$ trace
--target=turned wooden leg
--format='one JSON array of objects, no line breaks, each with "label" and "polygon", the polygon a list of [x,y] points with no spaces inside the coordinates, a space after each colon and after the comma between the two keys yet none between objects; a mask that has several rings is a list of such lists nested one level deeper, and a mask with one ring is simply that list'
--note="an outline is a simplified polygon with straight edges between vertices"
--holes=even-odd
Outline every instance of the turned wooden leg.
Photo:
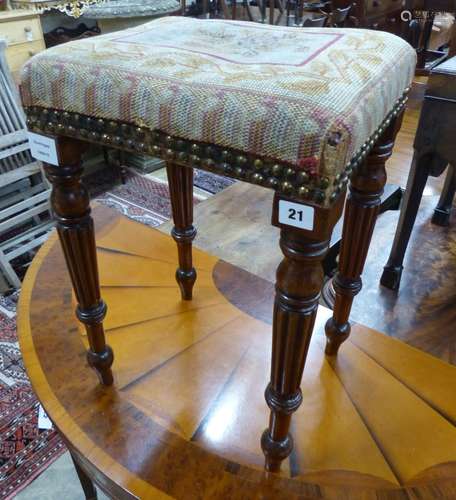
[{"label": "turned wooden leg", "polygon": [[128,172],[126,166],[125,155],[125,151],[119,149],[118,154],[118,158],[117,163],[119,175],[120,180],[122,184],[126,184],[126,183],[128,176]]},{"label": "turned wooden leg", "polygon": [[454,165],[450,164],[447,171],[444,186],[438,203],[432,218],[432,223],[441,226],[448,226],[456,188],[456,170]]},{"label": "turned wooden leg", "polygon": [[325,351],[327,355],[336,355],[340,346],[348,337],[350,333],[349,317],[354,297],[360,292],[362,284],[361,276],[381,202],[381,198],[386,180],[385,162],[391,156],[395,138],[400,127],[403,115],[403,110],[380,137],[364,163],[360,165],[351,180],[350,191],[346,206],[345,212],[338,272],[333,282],[336,295],[332,318],[327,321],[325,328],[327,342]]},{"label": "turned wooden leg", "polygon": [[90,478],[80,466],[79,464],[72,454],[70,453],[73,463],[86,499],[87,500],[97,500],[97,492],[95,486]]},{"label": "turned wooden leg", "polygon": [[102,383],[106,385],[111,385],[113,381],[111,367],[113,360],[113,353],[111,348],[106,344],[104,331],[102,322],[106,314],[106,305],[100,297],[100,292],[93,221],[90,215],[89,195],[81,180],[82,168],[80,163],[82,146],[80,142],[58,138],[59,167],[45,163],[45,171],[52,185],[51,203],[53,214],[57,224],[58,233],[78,304],[76,311],[77,318],[85,325],[89,344],[87,355],[89,365],[95,369]]},{"label": "turned wooden leg", "polygon": [[420,157],[417,152],[415,152],[412,163],[403,200],[399,219],[391,251],[387,263],[384,268],[380,281],[381,285],[393,290],[399,289],[403,266],[403,261],[422,197],[423,192],[429,175],[429,168],[432,158],[428,155]]},{"label": "turned wooden leg", "polygon": [[174,227],[171,233],[173,238],[177,242],[179,266],[176,272],[176,279],[181,291],[182,300],[191,300],[193,287],[196,279],[196,271],[192,264],[192,242],[196,235],[196,230],[193,225],[193,169],[188,167],[182,167],[167,161],[167,172],[171,201],[174,224]]},{"label": "turned wooden leg", "polygon": [[[298,409],[302,401],[302,396],[300,386],[310,341],[314,326],[324,276],[322,262],[327,252],[333,229],[341,215],[346,193],[342,193],[334,205],[329,208],[306,206],[275,193],[272,214],[272,224],[281,229],[280,244],[284,257],[277,270],[276,279],[276,292],[273,316],[272,356],[270,381],[265,392],[265,399],[271,411],[268,428],[262,433],[261,444],[265,459],[265,467],[267,471],[278,472],[282,461],[292,452],[293,442],[289,431],[292,414]],[[306,214],[302,228],[295,228],[295,218],[291,225],[286,215],[290,212],[300,211]]]},{"label": "turned wooden leg", "polygon": [[265,464],[266,471],[277,472],[280,468],[281,462],[291,453],[293,442],[289,430],[292,413],[298,409],[302,400],[300,385],[308,349],[314,325],[323,279],[323,269],[321,263],[329,246],[329,240],[319,241],[311,239],[298,230],[282,228],[280,244],[284,257],[277,270],[276,291],[273,319],[273,333],[271,378],[265,392],[266,401],[271,411],[269,425],[262,435],[261,444],[266,459]]}]

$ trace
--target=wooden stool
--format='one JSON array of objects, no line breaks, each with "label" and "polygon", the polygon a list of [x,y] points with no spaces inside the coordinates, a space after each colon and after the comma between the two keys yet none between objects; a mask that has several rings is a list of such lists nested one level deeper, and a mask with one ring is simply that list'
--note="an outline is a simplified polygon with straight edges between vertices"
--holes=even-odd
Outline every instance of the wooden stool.
[{"label": "wooden stool", "polygon": [[448,168],[444,187],[433,217],[432,222],[438,225],[448,225],[456,186],[456,145],[454,137],[454,132],[456,128],[456,57],[453,57],[432,70],[427,87],[414,144],[415,151],[408,180],[398,225],[390,255],[381,278],[381,284],[391,289],[399,289],[403,266],[403,261],[428,176],[439,177]]},{"label": "wooden stool", "polygon": [[30,129],[38,134],[41,150],[48,137],[48,152],[40,157],[47,162],[47,174],[53,185],[52,203],[61,242],[78,302],[77,316],[86,326],[89,343],[88,363],[98,371],[102,384],[112,385],[113,350],[106,345],[103,324],[107,308],[100,296],[93,227],[87,192],[81,182],[80,157],[86,143],[90,142],[136,152],[149,153],[166,159],[175,225],[172,234],[178,246],[179,264],[176,276],[184,300],[191,300],[196,273],[192,263],[191,245],[194,238],[192,199],[193,168],[204,169],[275,190],[272,223],[281,229],[280,246],[285,256],[278,268],[274,309],[271,378],[264,395],[271,411],[269,426],[261,441],[268,471],[278,471],[282,460],[290,454],[293,444],[289,431],[291,416],[303,401],[300,386],[323,280],[321,262],[326,253],[333,227],[341,215],[349,176],[353,176],[346,214],[334,316],[326,325],[327,354],[334,354],[350,332],[348,318],[353,297],[361,287],[360,278],[386,177],[385,162],[390,156],[401,121],[407,90],[414,72],[415,53],[407,43],[391,34],[358,30],[330,29],[320,32],[310,29],[293,29],[230,21],[200,20],[178,17],[166,18],[120,33],[76,42],[51,49],[32,59],[23,72],[21,91]]}]

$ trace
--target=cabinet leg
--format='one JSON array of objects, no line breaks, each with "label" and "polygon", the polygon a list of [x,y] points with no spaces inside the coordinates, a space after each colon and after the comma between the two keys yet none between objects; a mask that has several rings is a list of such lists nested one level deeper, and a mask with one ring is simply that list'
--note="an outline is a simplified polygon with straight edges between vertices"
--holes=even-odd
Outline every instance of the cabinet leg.
[{"label": "cabinet leg", "polygon": [[182,167],[167,161],[167,172],[171,201],[174,225],[171,235],[177,243],[179,266],[176,272],[176,279],[181,291],[182,300],[191,300],[193,287],[196,280],[196,271],[193,266],[192,261],[192,242],[196,235],[196,230],[193,225],[193,169],[188,167]]},{"label": "cabinet leg", "polygon": [[338,272],[333,281],[336,296],[332,318],[327,321],[325,328],[327,340],[325,351],[327,355],[336,355],[340,346],[348,337],[350,333],[349,317],[354,297],[358,294],[362,287],[361,276],[381,202],[381,197],[386,180],[385,162],[391,156],[395,138],[400,127],[403,114],[403,110],[384,132],[363,164],[359,166],[351,181],[350,191],[346,206],[339,261]]},{"label": "cabinet leg", "polygon": [[82,169],[80,162],[82,146],[78,141],[57,138],[60,166],[45,164],[46,174],[52,185],[51,202],[52,211],[57,224],[57,230],[78,304],[76,310],[77,317],[85,326],[87,333],[89,345],[87,356],[89,365],[95,369],[103,385],[111,385],[113,381],[111,367],[113,360],[113,353],[111,348],[106,344],[103,323],[107,308],[100,295],[100,291],[93,220],[90,215],[89,195],[81,181]]},{"label": "cabinet leg", "polygon": [[448,167],[446,175],[445,182],[440,198],[432,218],[432,223],[441,226],[448,226],[456,188],[456,173],[454,165],[450,164]]},{"label": "cabinet leg", "polygon": [[410,237],[414,225],[424,189],[429,175],[429,170],[428,166],[431,162],[430,156],[419,157],[417,152],[415,152],[411,167],[403,200],[399,219],[391,251],[387,263],[384,268],[380,281],[381,285],[396,291],[399,287],[403,268],[403,262]]}]

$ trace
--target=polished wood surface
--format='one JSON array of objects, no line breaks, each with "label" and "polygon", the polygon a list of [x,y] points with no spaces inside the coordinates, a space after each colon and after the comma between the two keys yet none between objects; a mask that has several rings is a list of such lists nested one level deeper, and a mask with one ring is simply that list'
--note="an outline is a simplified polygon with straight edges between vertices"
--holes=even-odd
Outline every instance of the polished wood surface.
[{"label": "polished wood surface", "polygon": [[100,386],[95,373],[83,365],[88,338],[73,316],[74,300],[63,257],[55,236],[46,243],[35,259],[25,281],[19,305],[19,334],[26,367],[36,393],[84,469],[103,489],[116,498],[340,498],[349,499],[450,498],[456,495],[456,397],[452,384],[456,369],[407,345],[359,325],[353,325],[352,333],[336,359],[325,358],[323,326],[330,313],[320,306],[301,385],[303,401],[293,420],[294,450],[278,475],[264,472],[259,439],[269,416],[262,394],[269,372],[271,341],[272,284],[194,248],[193,257],[198,276],[192,301],[182,301],[173,276],[177,263],[175,244],[170,237],[128,220],[106,208],[95,209],[101,290],[110,310],[105,321],[107,339],[116,352],[113,387]]},{"label": "polished wood surface", "polygon": [[423,196],[404,262],[404,267],[400,290],[394,291],[380,285],[379,280],[388,256],[398,222],[399,212],[387,212],[379,218],[374,234],[363,277],[363,288],[354,304],[351,318],[363,324],[397,338],[452,364],[456,364],[456,342],[454,326],[456,321],[456,295],[454,283],[456,283],[456,225],[453,217],[449,226],[441,227],[432,223],[433,212],[438,200],[438,196]]}]

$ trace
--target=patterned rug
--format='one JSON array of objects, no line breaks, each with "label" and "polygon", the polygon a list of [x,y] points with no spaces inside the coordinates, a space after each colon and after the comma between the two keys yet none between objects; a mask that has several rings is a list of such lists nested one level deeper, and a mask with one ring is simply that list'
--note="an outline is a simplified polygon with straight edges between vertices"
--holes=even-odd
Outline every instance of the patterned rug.
[{"label": "patterned rug", "polygon": [[[10,500],[42,472],[67,449],[56,431],[40,429],[38,425],[38,413],[40,405],[34,394],[24,368],[17,339],[16,326],[16,306],[19,293],[15,292],[6,296],[0,295],[0,500]],[[92,199],[112,207],[129,217],[150,226],[155,227],[167,221],[171,216],[171,210],[168,186],[163,182],[157,182],[142,176],[129,169],[126,184],[120,184],[116,172],[111,169],[104,169],[86,177],[85,182],[89,189]],[[195,186],[210,193],[217,193],[234,182],[205,172],[195,177]],[[201,201],[195,198],[194,203]]]},{"label": "patterned rug", "polygon": [[[127,169],[127,180],[125,184],[119,184],[118,173],[112,169],[104,169],[84,178],[92,199],[116,209],[126,216],[150,226],[155,227],[165,222],[171,218],[171,208],[168,185],[164,181],[153,180],[137,173],[132,169]],[[194,186],[210,194],[215,194],[232,185],[235,181],[210,173],[195,170]],[[194,204],[200,203],[199,199],[195,196]]]},{"label": "patterned rug", "polygon": [[59,435],[53,430],[40,430],[38,424],[39,403],[34,394],[24,369],[21,354],[17,340],[16,327],[16,305],[19,293],[15,292],[7,296],[0,296],[0,499],[9,499],[14,497],[16,493],[27,485],[64,452],[66,449]]},{"label": "patterned rug", "polygon": [[211,194],[215,194],[230,186],[237,181],[224,177],[214,174],[210,173],[200,170],[194,170],[194,185],[199,188]]},{"label": "patterned rug", "polygon": [[141,175],[130,169],[127,170],[127,179],[125,184],[119,184],[117,172],[112,169],[104,169],[84,178],[93,201],[100,202],[117,210],[126,216],[150,226],[155,227],[167,221],[171,216],[171,208],[167,183],[153,181]]}]

